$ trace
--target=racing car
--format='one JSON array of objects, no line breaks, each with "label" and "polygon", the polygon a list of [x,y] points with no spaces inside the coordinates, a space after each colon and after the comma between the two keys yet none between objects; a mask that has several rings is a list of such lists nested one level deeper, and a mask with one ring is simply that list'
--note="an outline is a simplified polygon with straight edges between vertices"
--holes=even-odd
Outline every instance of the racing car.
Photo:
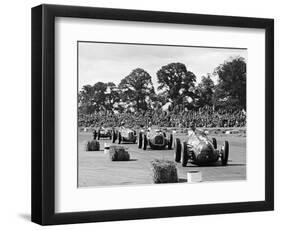
[{"label": "racing car", "polygon": [[159,129],[148,129],[146,132],[142,131],[139,133],[138,142],[138,148],[145,150],[146,150],[148,145],[149,145],[151,149],[165,149],[167,145],[168,149],[172,149],[173,137],[174,136],[172,134],[170,134],[168,139],[166,133]]},{"label": "racing car", "polygon": [[94,130],[93,133],[93,137],[95,141],[97,139],[100,140],[100,138],[109,138],[111,141],[112,137],[112,130],[109,128],[100,127],[98,130]]},{"label": "racing car", "polygon": [[137,135],[135,130],[121,126],[120,128],[113,130],[112,142],[115,143],[116,140],[118,140],[118,144],[122,144],[120,143],[125,142],[136,143],[137,139]]},{"label": "racing car", "polygon": [[180,139],[178,138],[175,139],[175,161],[181,163],[184,168],[188,162],[198,165],[209,165],[216,162],[220,159],[223,166],[227,165],[228,161],[229,153],[229,144],[226,140],[221,148],[222,149],[217,149],[217,142],[215,138],[210,139],[204,132],[200,131],[190,131],[186,139],[181,143]]}]

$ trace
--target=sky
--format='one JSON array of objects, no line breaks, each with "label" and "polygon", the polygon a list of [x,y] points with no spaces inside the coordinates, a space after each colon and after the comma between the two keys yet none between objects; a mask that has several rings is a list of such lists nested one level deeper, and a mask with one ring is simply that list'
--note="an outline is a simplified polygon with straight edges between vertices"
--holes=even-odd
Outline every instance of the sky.
[{"label": "sky", "polygon": [[[113,82],[117,85],[120,83],[121,79],[127,76],[136,68],[141,68],[148,72],[152,78],[152,81],[156,91],[158,86],[156,72],[163,66],[173,62],[179,62],[185,64],[187,68],[187,70],[193,72],[197,78],[197,84],[201,81],[201,77],[205,76],[209,73],[212,74],[215,68],[229,58],[239,56],[244,57],[247,62],[247,50],[243,49],[216,48],[175,46],[163,46],[131,44],[104,43],[86,42],[78,42],[78,66],[79,91],[85,84],[93,85],[97,82]],[[213,80],[217,82],[217,77],[213,75]]]}]

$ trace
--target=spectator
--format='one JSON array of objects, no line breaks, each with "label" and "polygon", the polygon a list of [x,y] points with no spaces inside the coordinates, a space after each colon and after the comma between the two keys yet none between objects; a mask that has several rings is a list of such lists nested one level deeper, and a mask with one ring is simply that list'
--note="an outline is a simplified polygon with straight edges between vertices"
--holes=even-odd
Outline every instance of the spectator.
[{"label": "spectator", "polygon": [[100,112],[92,114],[78,114],[78,123],[79,127],[98,127],[103,124],[106,127],[114,127],[119,126],[123,123],[130,127],[135,127],[156,125],[162,127],[190,127],[192,121],[195,122],[197,127],[242,127],[246,126],[246,111],[234,110],[236,111],[221,109],[214,111],[210,106],[206,106],[197,110],[188,110],[188,111],[175,107],[174,110],[168,112],[160,109],[156,110],[151,110],[139,112],[114,113],[104,112]]}]

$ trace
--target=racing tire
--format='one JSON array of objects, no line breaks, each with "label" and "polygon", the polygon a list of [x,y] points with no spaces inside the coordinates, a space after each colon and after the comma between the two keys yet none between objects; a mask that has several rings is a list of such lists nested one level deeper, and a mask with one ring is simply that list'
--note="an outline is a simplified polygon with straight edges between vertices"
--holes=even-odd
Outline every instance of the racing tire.
[{"label": "racing tire", "polygon": [[178,162],[179,163],[181,159],[181,148],[182,150],[180,140],[181,139],[177,138],[175,139],[174,150],[175,150],[174,154],[175,158],[175,162]]},{"label": "racing tire", "polygon": [[98,139],[97,138],[97,132],[98,131],[94,130],[93,135],[94,140]]},{"label": "racing tire", "polygon": [[188,162],[188,152],[187,143],[185,140],[182,145],[183,149],[182,153],[182,157],[181,162],[183,167],[187,167],[186,166]]},{"label": "racing tire", "polygon": [[168,144],[168,149],[171,150],[172,148],[173,139],[173,135],[171,134],[170,133],[170,138]]},{"label": "racing tire", "polygon": [[143,150],[146,150],[147,149],[148,141],[147,137],[148,136],[144,135],[143,142]]},{"label": "racing tire", "polygon": [[143,140],[142,133],[139,133],[138,142],[138,148],[141,149],[142,147]]},{"label": "racing tire", "polygon": [[112,134],[112,143],[116,143],[115,142],[117,138],[117,134],[113,129]]},{"label": "racing tire", "polygon": [[217,142],[216,138],[212,138],[213,145],[214,149],[217,149]]},{"label": "racing tire", "polygon": [[118,144],[121,144],[122,141],[122,137],[120,131],[118,134]]},{"label": "racing tire", "polygon": [[226,166],[228,162],[229,152],[229,145],[228,141],[225,141],[223,151],[222,149],[221,157],[221,161],[223,166]]},{"label": "racing tire", "polygon": [[100,131],[98,131],[98,135],[97,136],[98,140],[100,140]]}]

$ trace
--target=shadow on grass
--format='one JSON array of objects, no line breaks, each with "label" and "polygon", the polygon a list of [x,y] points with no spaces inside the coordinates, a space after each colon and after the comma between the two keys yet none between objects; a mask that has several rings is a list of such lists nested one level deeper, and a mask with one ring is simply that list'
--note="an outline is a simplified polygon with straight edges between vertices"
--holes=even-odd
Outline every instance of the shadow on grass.
[{"label": "shadow on grass", "polygon": [[127,162],[134,161],[138,161],[138,159],[130,159],[128,160],[112,160],[112,162]]},{"label": "shadow on grass", "polygon": [[232,163],[225,165],[226,166],[219,164],[221,163],[215,163],[217,164],[202,165],[189,164],[185,167],[188,168],[201,168],[208,167],[206,168],[211,167],[221,167],[236,166],[244,166],[247,164],[238,164],[240,163],[236,164],[232,164]]}]

